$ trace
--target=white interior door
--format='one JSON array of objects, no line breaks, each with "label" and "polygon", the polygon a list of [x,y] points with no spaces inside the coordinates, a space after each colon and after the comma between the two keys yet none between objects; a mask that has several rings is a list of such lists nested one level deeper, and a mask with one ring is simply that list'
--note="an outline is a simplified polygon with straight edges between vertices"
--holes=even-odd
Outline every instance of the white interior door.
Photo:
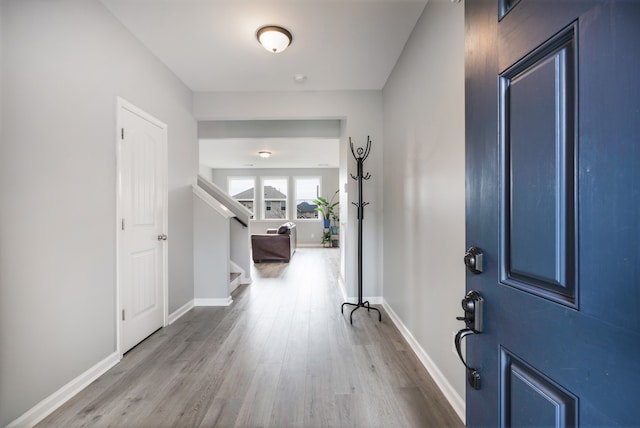
[{"label": "white interior door", "polygon": [[167,305],[166,300],[166,270],[167,177],[166,158],[167,134],[166,125],[119,98],[118,107],[119,211],[118,231],[119,235],[118,273],[120,340],[120,352],[124,353],[161,327],[166,324]]}]

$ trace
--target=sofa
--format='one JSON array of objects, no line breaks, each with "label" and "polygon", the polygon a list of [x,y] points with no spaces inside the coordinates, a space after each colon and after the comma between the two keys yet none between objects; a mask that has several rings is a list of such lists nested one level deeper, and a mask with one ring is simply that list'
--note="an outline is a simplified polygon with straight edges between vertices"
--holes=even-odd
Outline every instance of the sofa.
[{"label": "sofa", "polygon": [[268,229],[266,234],[255,234],[251,235],[252,252],[252,256],[254,263],[269,261],[289,262],[295,251],[297,246],[296,224],[289,222],[282,225],[278,228]]}]

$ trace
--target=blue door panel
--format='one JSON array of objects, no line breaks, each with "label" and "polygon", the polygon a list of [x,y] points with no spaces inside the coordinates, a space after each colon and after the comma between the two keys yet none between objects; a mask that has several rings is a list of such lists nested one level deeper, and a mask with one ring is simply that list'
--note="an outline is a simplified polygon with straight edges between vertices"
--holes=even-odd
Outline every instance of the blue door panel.
[{"label": "blue door panel", "polygon": [[575,66],[575,25],[571,24],[511,66],[500,75],[501,186],[502,190],[501,206],[502,218],[500,230],[502,252],[501,265],[501,282],[572,307],[577,307],[575,240],[576,235],[575,178],[575,125],[576,121],[575,96],[577,81]]},{"label": "blue door panel", "polygon": [[575,396],[538,371],[519,359],[503,348],[501,352],[501,401],[501,427],[576,427],[578,403]]},{"label": "blue door panel", "polygon": [[562,198],[561,177],[563,170],[558,160],[559,142],[555,132],[558,127],[556,121],[558,108],[556,101],[556,65],[553,57],[518,76],[508,80],[508,121],[504,125],[508,130],[509,174],[506,178],[510,202],[509,211],[509,271],[518,275],[532,277],[551,284],[563,284],[562,266],[556,263],[564,245],[561,222],[555,222]]}]

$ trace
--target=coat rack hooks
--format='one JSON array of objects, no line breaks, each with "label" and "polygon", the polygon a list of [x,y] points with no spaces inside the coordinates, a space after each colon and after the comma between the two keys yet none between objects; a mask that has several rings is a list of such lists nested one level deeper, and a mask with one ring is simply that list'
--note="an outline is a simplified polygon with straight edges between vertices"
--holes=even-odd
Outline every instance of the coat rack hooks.
[{"label": "coat rack hooks", "polygon": [[382,320],[381,313],[377,308],[371,306],[368,301],[363,301],[362,266],[362,226],[364,210],[365,206],[369,205],[369,202],[363,202],[363,195],[362,186],[363,180],[368,180],[372,177],[369,173],[363,174],[363,166],[364,160],[369,156],[371,148],[371,141],[368,135],[365,148],[359,147],[354,150],[354,146],[350,136],[349,141],[351,152],[357,163],[357,175],[350,174],[352,178],[358,181],[358,202],[351,202],[357,207],[358,231],[358,303],[344,302],[341,307],[341,313],[343,313],[344,307],[346,305],[355,307],[350,314],[350,323],[353,324],[353,313],[361,307],[366,308],[368,312],[371,310],[377,311],[379,315],[379,323]]}]

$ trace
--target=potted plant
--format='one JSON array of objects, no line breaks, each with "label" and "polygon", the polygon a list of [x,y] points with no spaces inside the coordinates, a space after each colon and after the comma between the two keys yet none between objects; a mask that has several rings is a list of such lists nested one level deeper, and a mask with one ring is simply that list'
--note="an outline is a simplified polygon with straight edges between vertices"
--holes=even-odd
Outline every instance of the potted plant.
[{"label": "potted plant", "polygon": [[324,228],[326,229],[330,228],[331,219],[337,217],[337,214],[334,209],[339,203],[339,201],[334,202],[335,197],[340,192],[337,189],[330,199],[320,196],[312,202],[316,205],[315,210],[323,214],[324,224]]},{"label": "potted plant", "polygon": [[331,227],[331,235],[335,235],[339,234],[339,217],[338,213],[334,210],[331,216],[331,220],[333,221],[333,225]]},{"label": "potted plant", "polygon": [[330,247],[332,244],[331,238],[331,234],[329,231],[325,231],[322,235],[322,239],[321,242],[324,247]]}]

